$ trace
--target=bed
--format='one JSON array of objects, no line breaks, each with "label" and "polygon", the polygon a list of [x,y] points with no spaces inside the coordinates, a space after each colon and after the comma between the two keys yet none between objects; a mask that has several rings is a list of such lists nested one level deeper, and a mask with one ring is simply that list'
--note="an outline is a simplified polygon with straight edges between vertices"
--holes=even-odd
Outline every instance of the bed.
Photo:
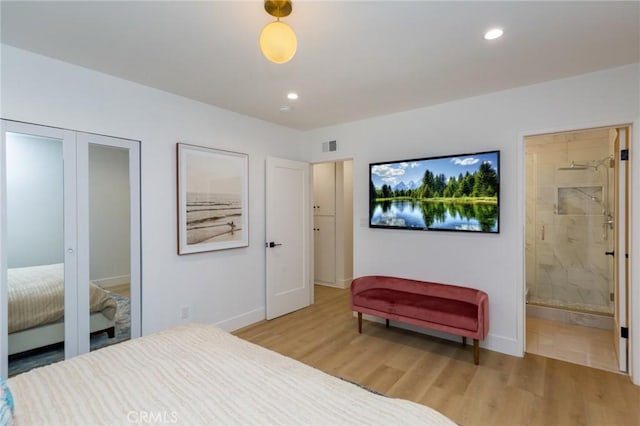
[{"label": "bed", "polygon": [[[64,340],[64,264],[56,264],[8,269],[8,318],[9,342],[8,340],[9,355],[15,354],[65,341]],[[113,338],[117,301],[106,291],[95,284],[90,282],[90,331],[94,333],[105,331]]]},{"label": "bed", "polygon": [[456,425],[451,420],[431,408],[405,400],[387,398],[234,336],[212,325],[188,324],[111,346],[58,363],[32,370],[8,379],[15,404],[15,425],[164,423],[209,425],[214,424],[261,424],[321,425],[371,424]]}]

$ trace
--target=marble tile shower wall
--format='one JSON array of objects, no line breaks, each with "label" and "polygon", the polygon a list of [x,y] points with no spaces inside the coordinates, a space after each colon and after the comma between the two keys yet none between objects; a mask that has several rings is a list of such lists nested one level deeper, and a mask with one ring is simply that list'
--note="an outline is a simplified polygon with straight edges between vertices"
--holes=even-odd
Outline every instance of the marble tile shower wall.
[{"label": "marble tile shower wall", "polygon": [[564,170],[572,163],[591,164],[608,156],[608,131],[600,130],[586,136],[578,134],[540,136],[526,143],[526,233],[525,237],[527,298],[528,302],[575,310],[599,312],[609,314],[613,312],[613,305],[610,301],[612,265],[612,258],[604,254],[613,243],[613,231],[602,224],[607,220],[608,206],[613,202],[613,191],[605,187],[606,173],[613,177],[608,165],[595,168]]}]

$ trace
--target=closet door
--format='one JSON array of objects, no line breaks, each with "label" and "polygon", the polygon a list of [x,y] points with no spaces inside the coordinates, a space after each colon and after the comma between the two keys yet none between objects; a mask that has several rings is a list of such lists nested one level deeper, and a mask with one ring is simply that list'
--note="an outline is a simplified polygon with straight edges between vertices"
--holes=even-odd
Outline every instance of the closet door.
[{"label": "closet door", "polygon": [[78,227],[80,252],[78,273],[79,283],[87,283],[78,287],[79,348],[82,353],[140,336],[140,181],[139,142],[78,132],[78,206],[79,216]]},{"label": "closet door", "polygon": [[0,154],[0,372],[3,378],[130,338],[139,337],[141,332],[140,209],[140,142],[2,120]]},{"label": "closet door", "polygon": [[77,250],[76,241],[76,195],[74,167],[76,154],[75,133],[64,130],[1,120],[2,140],[0,148],[0,306],[0,373],[6,377],[77,354],[76,291]]},{"label": "closet door", "polygon": [[336,264],[335,247],[336,243],[335,232],[335,216],[315,216],[314,219],[314,274],[316,283],[335,284],[336,278]]},{"label": "closet door", "polygon": [[313,165],[314,206],[313,207],[313,211],[314,215],[331,216],[335,216],[335,163],[319,163]]}]

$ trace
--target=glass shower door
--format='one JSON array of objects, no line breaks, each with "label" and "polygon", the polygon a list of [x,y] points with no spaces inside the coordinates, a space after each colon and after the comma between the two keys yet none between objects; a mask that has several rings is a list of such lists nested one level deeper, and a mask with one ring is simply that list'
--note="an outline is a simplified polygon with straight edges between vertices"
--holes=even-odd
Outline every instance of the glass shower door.
[{"label": "glass shower door", "polygon": [[613,148],[608,129],[597,129],[589,131],[531,137],[527,140],[527,273],[528,303],[574,311],[613,315],[614,307],[612,301],[613,285],[615,281],[613,258],[608,254],[613,252],[615,237],[614,171],[612,158]]}]

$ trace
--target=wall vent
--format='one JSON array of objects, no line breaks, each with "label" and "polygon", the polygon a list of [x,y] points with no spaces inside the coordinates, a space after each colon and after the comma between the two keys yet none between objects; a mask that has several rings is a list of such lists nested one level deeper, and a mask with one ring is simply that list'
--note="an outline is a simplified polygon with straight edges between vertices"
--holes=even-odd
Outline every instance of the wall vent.
[{"label": "wall vent", "polygon": [[337,144],[335,140],[331,141],[323,142],[322,145],[322,152],[333,152],[337,150]]}]

